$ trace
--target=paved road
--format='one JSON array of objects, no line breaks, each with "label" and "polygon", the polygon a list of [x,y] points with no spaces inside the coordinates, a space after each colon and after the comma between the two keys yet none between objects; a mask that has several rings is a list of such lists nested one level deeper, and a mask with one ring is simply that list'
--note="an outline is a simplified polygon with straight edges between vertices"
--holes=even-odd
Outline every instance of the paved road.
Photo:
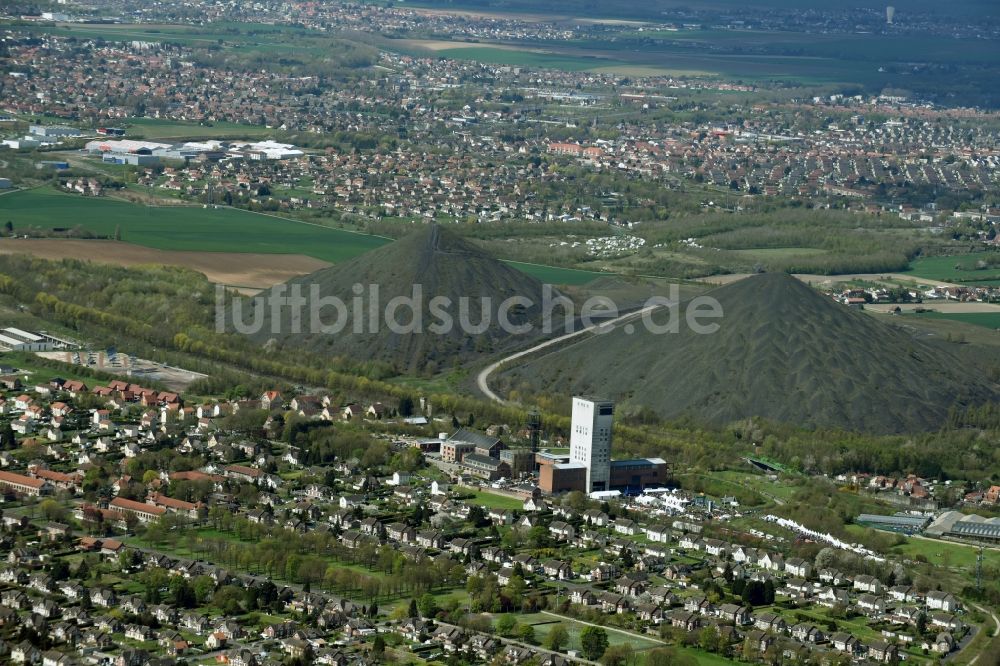
[{"label": "paved road", "polygon": [[645,307],[640,310],[625,314],[613,319],[598,323],[594,323],[575,331],[545,341],[525,350],[516,353],[504,358],[485,367],[477,376],[477,385],[480,391],[489,400],[503,404],[507,402],[489,388],[488,382],[489,376],[502,366],[510,362],[534,353],[540,350],[592,331],[598,328],[613,328],[623,322],[634,319],[663,306],[658,304]]}]

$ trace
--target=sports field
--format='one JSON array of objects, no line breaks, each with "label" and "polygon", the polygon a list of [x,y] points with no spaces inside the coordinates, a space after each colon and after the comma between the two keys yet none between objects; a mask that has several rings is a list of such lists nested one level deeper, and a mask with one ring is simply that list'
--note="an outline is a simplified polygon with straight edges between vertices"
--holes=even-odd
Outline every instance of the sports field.
[{"label": "sports field", "polygon": [[[903,544],[893,548],[892,552],[909,557],[923,556],[932,565],[963,570],[967,573],[974,571],[979,552],[977,546],[948,542],[934,539],[911,537]],[[983,553],[984,561],[984,567],[995,567],[1000,566],[1000,550],[994,549],[985,549]]]}]

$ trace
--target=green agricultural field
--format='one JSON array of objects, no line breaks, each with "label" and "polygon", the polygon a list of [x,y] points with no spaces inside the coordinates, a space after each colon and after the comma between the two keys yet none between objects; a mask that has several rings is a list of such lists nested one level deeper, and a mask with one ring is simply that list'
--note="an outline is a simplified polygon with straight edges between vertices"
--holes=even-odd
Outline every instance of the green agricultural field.
[{"label": "green agricultural field", "polygon": [[111,41],[139,40],[153,42],[166,42],[195,47],[215,46],[223,43],[232,48],[248,53],[280,54],[289,53],[320,55],[324,49],[336,40],[325,34],[299,27],[280,25],[245,24],[226,22],[220,22],[197,26],[174,24],[64,24],[32,26],[33,31],[84,39],[102,38]]},{"label": "green agricultural field", "polygon": [[787,259],[797,257],[826,254],[827,250],[817,248],[799,247],[783,247],[781,248],[756,248],[732,250],[735,254],[751,259],[767,260],[780,259]]},{"label": "green agricultural field", "polygon": [[1000,328],[1000,312],[965,313],[947,312],[926,312],[922,313],[907,313],[907,317],[953,320],[975,325],[995,330]]},{"label": "green agricultural field", "polygon": [[568,71],[582,71],[597,67],[605,67],[614,64],[613,60],[591,57],[561,55],[553,53],[545,53],[529,50],[519,50],[500,48],[485,45],[483,46],[462,47],[439,50],[435,54],[448,58],[462,60],[474,60],[478,62],[505,65],[556,69]]},{"label": "green agricultural field", "polygon": [[[994,79],[1000,66],[996,42],[987,40],[959,42],[947,37],[912,38],[904,35],[891,36],[876,34],[826,35],[789,31],[706,30],[702,31],[624,32],[611,38],[580,39],[557,44],[528,40],[517,44],[518,50],[511,43],[496,44],[487,42],[474,46],[456,41],[454,48],[436,41],[430,48],[445,57],[519,66],[548,67],[572,71],[631,71],[638,76],[659,73],[682,73],[701,76],[715,75],[748,82],[781,81],[810,85],[854,83],[873,91],[900,84],[898,69],[907,72],[906,88],[915,92],[937,94],[949,89],[971,100],[993,100],[993,92],[975,92]],[[914,62],[951,65],[947,72],[938,67],[912,68]],[[413,40],[410,46],[419,46],[419,40]]]},{"label": "green agricultural field", "polygon": [[158,249],[169,250],[303,254],[334,263],[346,260],[387,243],[388,239],[229,208],[169,207],[147,207],[106,198],[86,198],[60,193],[49,188],[14,193],[0,198],[0,219],[12,221],[15,227],[33,226],[45,228],[81,226],[97,235],[111,237],[119,227],[124,241]]},{"label": "green agricultural field", "polygon": [[826,57],[783,56],[711,53],[683,48],[661,47],[654,50],[617,50],[611,42],[570,42],[568,47],[538,52],[533,44],[525,44],[522,50],[489,45],[436,49],[435,54],[443,57],[506,65],[558,69],[566,71],[609,71],[626,67],[642,67],[642,74],[669,73],[705,76],[718,75],[750,80],[778,79],[808,84],[839,81],[878,85],[887,83],[887,77],[876,72],[877,67],[861,62],[845,62]]},{"label": "green agricultural field", "polygon": [[[203,208],[195,206],[175,206],[149,207],[108,198],[87,198],[61,193],[48,187],[17,192],[0,197],[0,224],[10,220],[16,228],[32,226],[45,229],[81,227],[96,235],[110,237],[120,228],[123,241],[163,250],[265,253],[276,254],[302,254],[333,263],[342,262],[388,243],[391,239],[230,208]],[[514,267],[547,283],[565,285],[585,284],[603,274],[587,271],[514,262],[508,262]]]},{"label": "green agricultural field", "polygon": [[[785,31],[733,30],[709,29],[708,30],[646,31],[633,33],[631,37],[638,39],[660,38],[680,44],[688,42],[710,43],[722,48],[737,48],[754,49],[772,55],[790,54],[846,60],[893,61],[913,47],[912,37],[865,34],[820,34]],[[939,62],[999,62],[1000,56],[989,42],[969,43],[969,48],[955,49],[955,39],[945,37],[921,37],[921,59]]]},{"label": "green agricultural field", "polygon": [[578,286],[588,284],[606,273],[541,265],[512,261],[507,261],[508,264],[544,283]]},{"label": "green agricultural field", "polygon": [[110,41],[139,41],[177,44],[199,50],[213,50],[213,56],[221,57],[237,66],[248,66],[256,70],[265,62],[275,70],[289,73],[316,74],[316,66],[327,72],[334,70],[350,71],[372,67],[378,60],[378,49],[367,43],[372,37],[366,37],[364,42],[291,25],[267,25],[230,22],[216,22],[198,26],[175,24],[75,24],[33,25],[27,28],[32,34],[49,34],[80,39],[104,39]]},{"label": "green agricultural field", "polygon": [[915,276],[938,281],[973,285],[1000,285],[1000,267],[994,266],[983,269],[976,269],[976,263],[986,258],[985,254],[978,253],[958,256],[941,256],[920,258],[912,262],[909,269],[904,272]]}]

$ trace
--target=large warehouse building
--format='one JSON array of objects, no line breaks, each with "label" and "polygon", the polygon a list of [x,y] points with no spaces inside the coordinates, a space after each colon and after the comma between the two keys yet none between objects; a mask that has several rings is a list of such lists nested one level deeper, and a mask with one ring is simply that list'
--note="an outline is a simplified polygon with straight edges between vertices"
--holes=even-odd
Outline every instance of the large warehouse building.
[{"label": "large warehouse building", "polygon": [[963,514],[957,511],[947,511],[938,516],[924,532],[927,536],[944,537],[959,539],[983,543],[1000,543],[1000,517],[987,518],[979,515],[971,515]]},{"label": "large warehouse building", "polygon": [[42,333],[35,333],[12,327],[0,328],[0,350],[7,351],[47,351],[66,348],[73,345],[72,342]]}]

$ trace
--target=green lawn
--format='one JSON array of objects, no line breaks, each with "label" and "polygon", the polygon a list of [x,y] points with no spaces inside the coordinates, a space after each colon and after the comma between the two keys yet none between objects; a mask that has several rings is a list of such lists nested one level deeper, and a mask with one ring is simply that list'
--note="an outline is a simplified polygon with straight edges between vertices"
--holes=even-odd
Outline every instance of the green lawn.
[{"label": "green lawn", "polygon": [[162,119],[146,118],[133,118],[124,123],[128,137],[141,136],[149,140],[165,138],[260,138],[270,135],[275,134],[275,130],[256,125],[247,125],[222,121],[205,124]]},{"label": "green lawn", "polygon": [[764,474],[738,471],[720,471],[709,474],[722,480],[739,485],[769,496],[774,496],[784,500],[789,500],[796,490],[796,486],[780,478],[776,481],[770,481]]},{"label": "green lawn", "polygon": [[[922,538],[907,538],[904,544],[895,547],[890,551],[912,558],[922,554],[932,565],[959,569],[969,574],[974,572],[979,550],[975,547],[945,541]],[[989,567],[996,568],[1000,567],[1000,550],[992,549],[984,549],[984,568]]]},{"label": "green lawn", "polygon": [[[536,640],[541,644],[553,626],[561,622],[566,625],[570,638],[570,642],[566,649],[581,650],[579,638],[582,631],[587,625],[568,618],[560,618],[542,613],[517,615],[518,622],[534,626]],[[622,633],[611,627],[605,627],[610,645],[614,646],[625,644],[631,645],[639,654],[657,647],[666,647],[664,643],[653,638],[643,638],[630,633]],[[734,662],[719,655],[709,653],[699,649],[676,646],[671,647],[678,655],[687,655],[693,657],[699,666],[731,666]]]},{"label": "green lawn", "polygon": [[[552,627],[561,622],[566,625],[570,636],[570,644],[567,649],[580,649],[579,636],[582,631],[587,625],[571,619],[563,619],[542,613],[518,615],[517,618],[520,623],[534,625],[537,641],[541,643]],[[658,640],[645,639],[614,631],[610,628],[606,628],[610,645],[630,644],[638,651],[644,650],[663,645]]]},{"label": "green lawn", "polygon": [[12,366],[17,368],[25,373],[30,373],[29,378],[30,385],[39,384],[46,384],[56,377],[67,379],[83,381],[90,386],[101,383],[101,381],[89,376],[73,373],[73,366],[67,365],[59,369],[42,366],[39,357],[30,352],[0,352],[0,364]]},{"label": "green lawn", "polygon": [[473,497],[469,501],[475,504],[491,509],[495,508],[499,509],[522,510],[524,501],[520,499],[485,491],[476,491]]},{"label": "green lawn", "polygon": [[734,663],[739,663],[734,660],[728,659],[720,655],[709,653],[701,649],[680,647],[674,647],[680,655],[688,655],[692,656],[696,659],[699,666],[733,666]]}]

